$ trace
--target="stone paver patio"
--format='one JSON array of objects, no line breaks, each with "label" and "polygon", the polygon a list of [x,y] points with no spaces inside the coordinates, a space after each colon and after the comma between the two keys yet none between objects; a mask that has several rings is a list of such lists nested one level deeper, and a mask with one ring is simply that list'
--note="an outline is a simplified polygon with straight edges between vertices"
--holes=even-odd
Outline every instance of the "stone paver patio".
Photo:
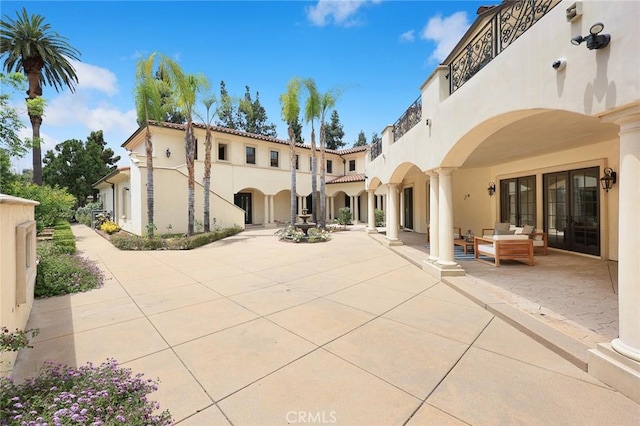
[{"label": "stone paver patio", "polygon": [[98,363],[110,357],[161,382],[159,391],[151,395],[182,425],[263,425],[301,423],[324,423],[352,425],[497,424],[638,424],[640,406],[603,384],[445,284],[432,277],[361,232],[337,232],[330,243],[300,245],[279,243],[271,230],[250,230],[233,237],[189,252],[120,252],[85,226],[73,226],[81,252],[98,261],[108,278],[103,288],[86,293],[36,301],[28,327],[40,327],[33,349],[20,351],[14,374],[19,379],[34,373],[45,359],[71,364]]}]

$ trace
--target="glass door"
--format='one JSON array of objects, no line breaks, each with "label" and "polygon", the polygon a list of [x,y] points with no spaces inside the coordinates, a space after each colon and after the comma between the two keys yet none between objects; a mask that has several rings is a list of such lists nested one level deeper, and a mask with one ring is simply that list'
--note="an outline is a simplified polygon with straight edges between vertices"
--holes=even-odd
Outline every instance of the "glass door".
[{"label": "glass door", "polygon": [[517,178],[500,180],[500,193],[501,198],[500,203],[501,207],[500,212],[501,222],[505,223],[508,222],[515,226],[536,225],[536,181],[535,176],[526,176]]},{"label": "glass door", "polygon": [[245,224],[252,224],[252,193],[237,193],[234,197],[234,204],[241,208],[245,211]]},{"label": "glass door", "polygon": [[413,229],[413,188],[404,188],[404,228]]},{"label": "glass door", "polygon": [[545,201],[545,228],[547,232],[549,247],[554,247],[589,254],[600,255],[599,179],[599,167],[581,169],[552,173],[544,175]]}]

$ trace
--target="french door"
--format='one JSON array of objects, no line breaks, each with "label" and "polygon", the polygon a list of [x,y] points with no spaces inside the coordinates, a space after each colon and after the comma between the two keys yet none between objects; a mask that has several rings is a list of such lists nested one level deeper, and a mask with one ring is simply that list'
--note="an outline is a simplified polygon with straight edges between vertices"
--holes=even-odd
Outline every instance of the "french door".
[{"label": "french door", "polygon": [[413,188],[404,188],[404,198],[403,202],[404,206],[404,228],[410,229],[414,229],[413,220]]},{"label": "french door", "polygon": [[587,254],[600,255],[600,248],[599,167],[588,168],[545,174],[543,178],[544,186],[544,224],[548,237],[548,246]]},{"label": "french door", "polygon": [[505,223],[507,222],[515,226],[536,225],[536,180],[535,176],[527,176],[510,179],[505,179],[500,181],[500,212],[501,222]]},{"label": "french door", "polygon": [[245,224],[252,224],[252,193],[238,193],[234,195],[234,204],[241,208],[245,211]]}]

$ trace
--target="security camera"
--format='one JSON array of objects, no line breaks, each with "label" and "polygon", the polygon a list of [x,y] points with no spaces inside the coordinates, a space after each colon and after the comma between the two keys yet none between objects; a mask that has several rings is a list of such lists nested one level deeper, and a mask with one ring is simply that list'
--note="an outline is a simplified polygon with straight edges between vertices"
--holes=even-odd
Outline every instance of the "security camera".
[{"label": "security camera", "polygon": [[564,69],[566,65],[566,60],[565,58],[561,58],[556,60],[552,63],[552,68],[556,70],[556,71],[560,71]]}]

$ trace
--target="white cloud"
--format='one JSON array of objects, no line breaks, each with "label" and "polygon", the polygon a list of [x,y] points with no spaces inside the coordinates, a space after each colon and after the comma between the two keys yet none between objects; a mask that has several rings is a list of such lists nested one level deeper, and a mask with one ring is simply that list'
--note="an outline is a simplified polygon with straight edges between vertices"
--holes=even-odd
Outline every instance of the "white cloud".
[{"label": "white cloud", "polygon": [[69,60],[75,69],[78,77],[78,89],[94,89],[105,93],[110,96],[114,95],[118,92],[117,79],[115,74],[109,70],[101,67],[73,60]]},{"label": "white cloud", "polygon": [[421,39],[431,40],[435,42],[436,46],[430,58],[440,62],[445,59],[462,37],[470,25],[466,12],[461,11],[444,18],[439,14],[429,19],[421,34]]},{"label": "white cloud", "polygon": [[410,30],[403,33],[399,36],[400,41],[405,42],[413,42],[415,39],[415,32],[414,30]]},{"label": "white cloud", "polygon": [[357,25],[359,22],[355,15],[360,9],[368,4],[374,3],[378,3],[382,0],[318,0],[317,4],[306,8],[307,18],[311,21],[313,25],[322,27],[328,24],[332,20],[336,25],[347,27]]}]

